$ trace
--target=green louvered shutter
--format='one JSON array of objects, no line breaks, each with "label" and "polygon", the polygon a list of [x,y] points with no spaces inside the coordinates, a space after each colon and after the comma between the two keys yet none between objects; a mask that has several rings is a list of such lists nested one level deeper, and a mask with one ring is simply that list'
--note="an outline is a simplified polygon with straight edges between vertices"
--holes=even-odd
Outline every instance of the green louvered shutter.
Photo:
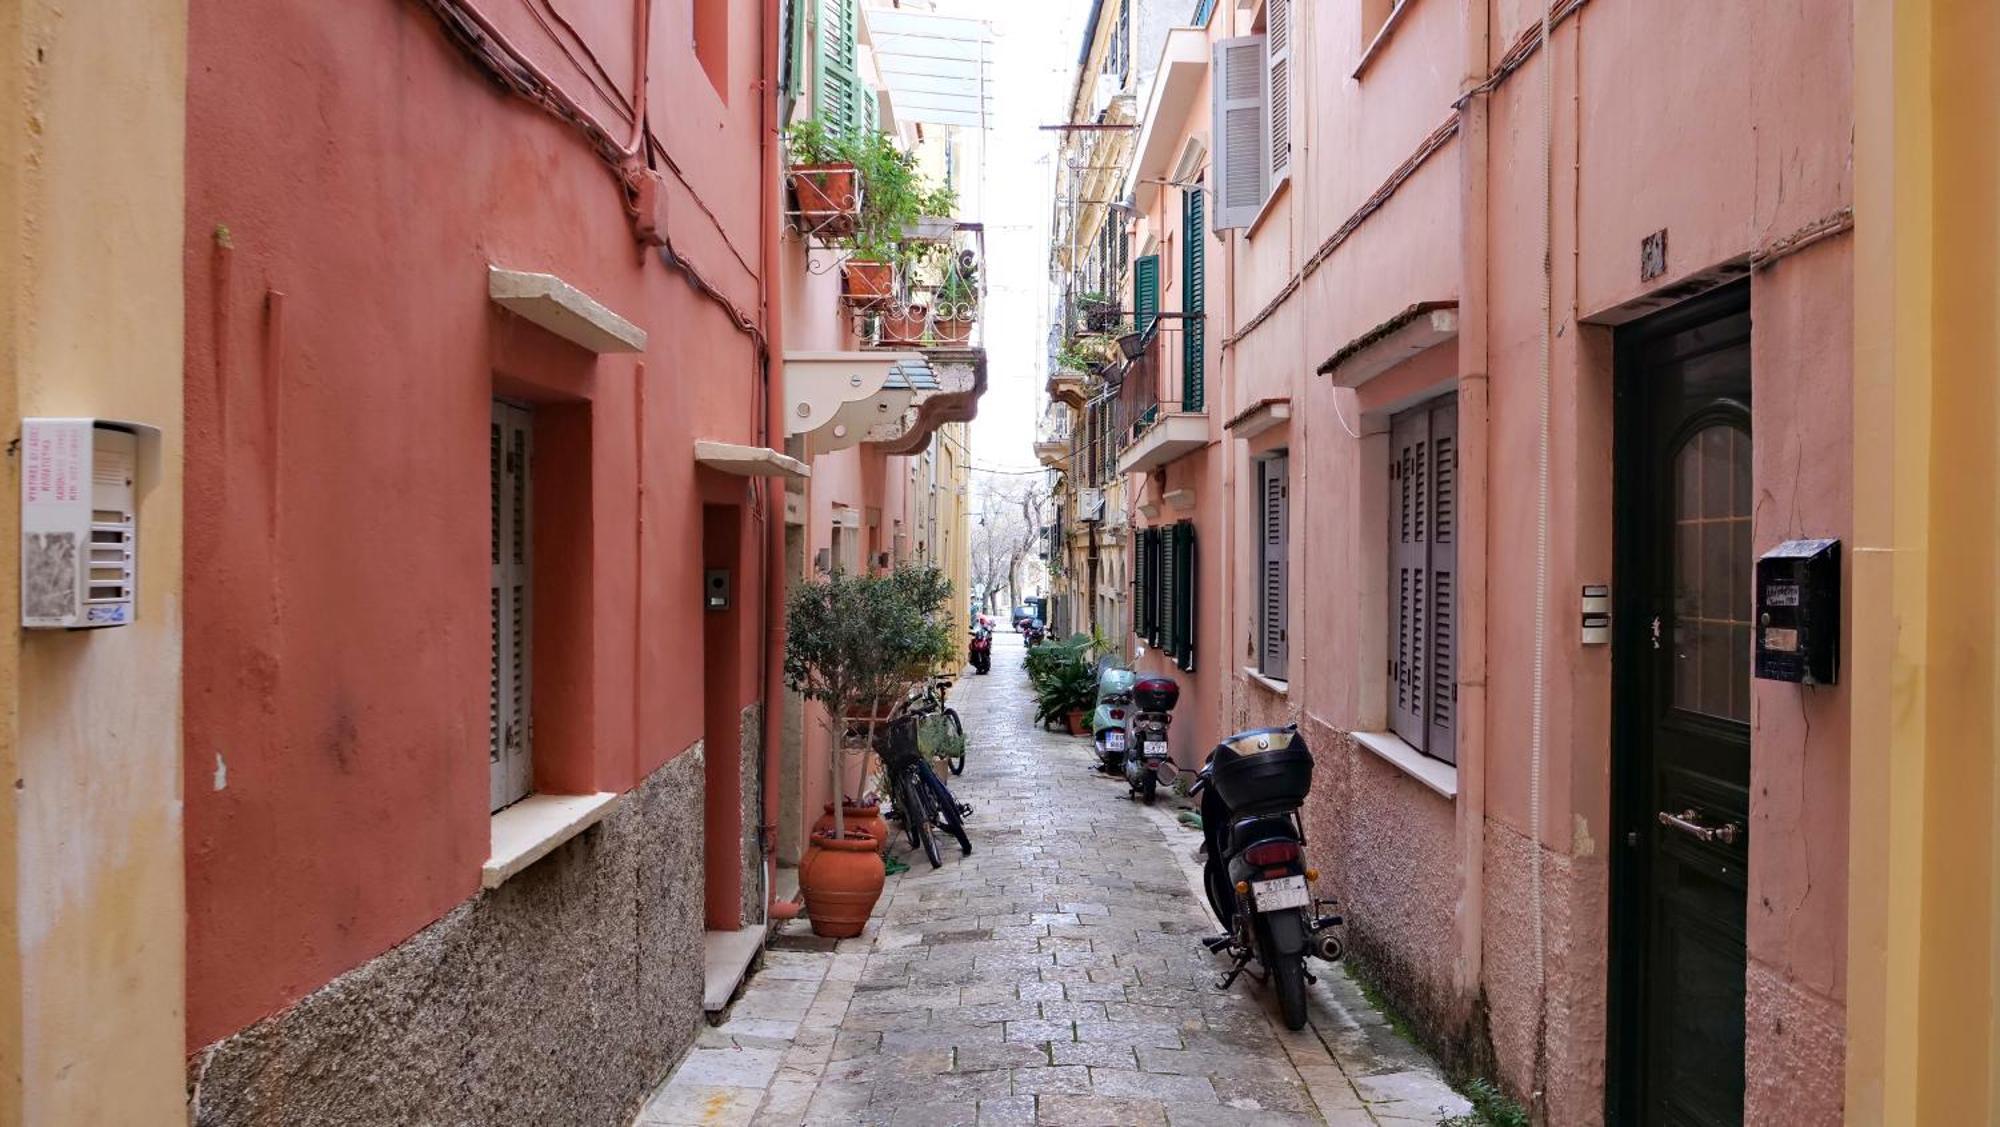
[{"label": "green louvered shutter", "polygon": [[1173,554],[1175,558],[1173,571],[1175,630],[1170,652],[1182,670],[1193,673],[1195,667],[1196,561],[1194,524],[1183,520],[1173,527]]},{"label": "green louvered shutter", "polygon": [[1178,592],[1177,574],[1179,558],[1179,538],[1181,525],[1177,524],[1164,529],[1159,544],[1161,551],[1157,578],[1158,624],[1157,646],[1171,658],[1177,658],[1178,650],[1177,629],[1179,618],[1176,596]]},{"label": "green louvered shutter", "polygon": [[1134,267],[1136,330],[1142,334],[1151,331],[1156,320],[1159,308],[1159,259],[1157,255],[1146,255],[1136,260]]},{"label": "green louvered shutter", "polygon": [[819,0],[819,17],[817,21],[817,72],[815,76],[815,116],[830,132],[845,133],[862,126],[856,56],[857,31],[856,0]]},{"label": "green louvered shutter", "polygon": [[1183,192],[1183,257],[1182,306],[1186,316],[1183,322],[1183,411],[1200,412],[1205,408],[1205,342],[1203,314],[1205,299],[1205,256],[1204,193],[1200,185]]}]

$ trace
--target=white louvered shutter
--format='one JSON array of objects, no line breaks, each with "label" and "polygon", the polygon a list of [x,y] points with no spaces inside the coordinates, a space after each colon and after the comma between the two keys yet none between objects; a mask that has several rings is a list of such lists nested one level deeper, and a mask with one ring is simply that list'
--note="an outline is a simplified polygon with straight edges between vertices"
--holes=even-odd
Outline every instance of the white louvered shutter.
[{"label": "white louvered shutter", "polygon": [[1211,222],[1215,231],[1251,226],[1269,193],[1269,170],[1265,105],[1267,84],[1265,39],[1262,35],[1219,40],[1212,51],[1212,126],[1217,138],[1212,155],[1216,201]]},{"label": "white louvered shutter", "polygon": [[1457,419],[1455,398],[1448,398],[1433,406],[1429,414],[1431,465],[1430,542],[1429,546],[1430,590],[1428,677],[1429,708],[1426,753],[1455,764],[1456,670],[1456,533],[1457,499],[1456,453]]},{"label": "white louvered shutter", "polygon": [[1288,646],[1287,622],[1288,608],[1287,573],[1289,522],[1288,503],[1288,457],[1281,456],[1260,462],[1261,565],[1260,570],[1260,669],[1263,674],[1277,680],[1287,680]]},{"label": "white louvered shutter", "polygon": [[1290,164],[1291,106],[1292,0],[1269,0],[1266,19],[1267,139],[1269,154],[1269,185],[1273,187],[1288,177]]},{"label": "white louvered shutter", "polygon": [[1392,421],[1390,455],[1390,556],[1391,669],[1390,718],[1392,730],[1420,751],[1427,742],[1426,708],[1428,653],[1426,618],[1429,607],[1428,518],[1429,446],[1428,410],[1420,409],[1399,415]]},{"label": "white louvered shutter", "polygon": [[492,645],[489,688],[489,775],[491,809],[497,810],[527,795],[532,783],[531,666],[531,416],[526,410],[497,402],[493,405],[489,447],[491,522],[491,611]]}]

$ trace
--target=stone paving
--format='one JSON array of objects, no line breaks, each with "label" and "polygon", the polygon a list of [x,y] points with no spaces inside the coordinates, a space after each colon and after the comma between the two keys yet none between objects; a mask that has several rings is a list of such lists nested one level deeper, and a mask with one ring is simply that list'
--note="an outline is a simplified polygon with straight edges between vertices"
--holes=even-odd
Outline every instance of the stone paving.
[{"label": "stone paving", "polygon": [[637,1117],[641,1127],[711,1124],[1026,1125],[1429,1124],[1470,1110],[1425,1056],[1391,1030],[1343,973],[1315,962],[1311,1025],[1296,1034],[1283,1029],[1267,991],[1244,978],[1226,993],[1213,987],[1225,965],[1196,942],[1217,929],[1195,893],[1197,833],[1127,799],[1125,786],[1092,773],[1087,742],[1036,727],[1016,635],[1000,634],[991,675],[964,679],[952,694],[971,741],[966,774],[950,784],[975,810],[967,825],[975,851],[962,859],[952,847],[938,871],[894,839],[911,871],[890,878],[864,937],[836,942],[813,938],[803,920],[785,926],[721,1025],[709,1029]]}]

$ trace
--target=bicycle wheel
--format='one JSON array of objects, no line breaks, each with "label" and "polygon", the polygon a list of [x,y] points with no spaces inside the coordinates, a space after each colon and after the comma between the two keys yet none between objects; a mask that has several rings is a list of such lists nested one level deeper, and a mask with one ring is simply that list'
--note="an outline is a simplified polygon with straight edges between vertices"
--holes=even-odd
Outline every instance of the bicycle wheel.
[{"label": "bicycle wheel", "polygon": [[963,819],[956,798],[935,774],[931,773],[926,781],[931,789],[936,807],[941,819],[941,824],[959,843],[962,855],[969,855],[973,850],[964,826]]},{"label": "bicycle wheel", "polygon": [[962,775],[965,767],[965,757],[966,753],[964,731],[960,718],[954,709],[947,707],[942,712],[956,751],[956,755],[946,759],[953,776]]},{"label": "bicycle wheel", "polygon": [[909,772],[905,771],[898,777],[893,804],[903,824],[903,828],[910,846],[915,849],[921,842],[920,834],[926,827],[925,812],[917,789]]},{"label": "bicycle wheel", "polygon": [[905,772],[900,786],[903,798],[907,805],[906,826],[912,847],[920,847],[935,869],[941,865],[941,858],[932,828],[933,815],[929,794],[916,768]]}]

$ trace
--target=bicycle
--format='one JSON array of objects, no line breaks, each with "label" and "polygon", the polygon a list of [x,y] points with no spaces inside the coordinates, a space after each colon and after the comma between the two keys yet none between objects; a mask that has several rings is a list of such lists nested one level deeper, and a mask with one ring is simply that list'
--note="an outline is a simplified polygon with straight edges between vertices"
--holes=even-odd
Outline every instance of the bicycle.
[{"label": "bicycle", "polygon": [[933,828],[942,828],[958,841],[963,856],[973,852],[962,818],[971,812],[970,805],[959,803],[933,769],[918,745],[917,730],[921,714],[899,708],[898,713],[878,730],[876,751],[881,757],[889,781],[890,817],[900,822],[912,848],[921,848],[933,868],[941,867],[942,857]]},{"label": "bicycle", "polygon": [[[924,736],[925,721],[936,718],[936,725],[932,730],[930,754],[945,762],[953,776],[963,775],[966,761],[966,742],[962,723],[956,711],[947,704],[945,698],[952,681],[949,677],[940,675],[927,678],[912,688],[902,704],[902,710],[918,718],[920,747],[926,742]],[[948,750],[942,752],[934,750],[940,744]]]}]

